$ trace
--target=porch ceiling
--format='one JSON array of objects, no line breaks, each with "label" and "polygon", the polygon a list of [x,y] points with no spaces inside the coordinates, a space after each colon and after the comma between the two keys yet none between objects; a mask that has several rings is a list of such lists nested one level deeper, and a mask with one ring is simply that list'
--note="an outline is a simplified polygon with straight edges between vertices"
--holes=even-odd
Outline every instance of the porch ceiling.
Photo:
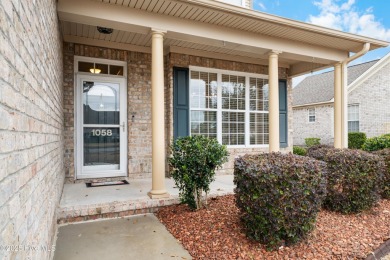
[{"label": "porch ceiling", "polygon": [[[132,50],[136,50],[149,53],[151,49],[151,33],[145,34],[120,30],[116,30],[111,34],[106,35],[98,32],[96,26],[70,22],[62,21],[61,24],[62,33],[65,41],[86,44],[94,44],[100,46],[104,46]],[[221,54],[226,55],[217,57],[221,59],[231,59],[233,55],[238,59],[243,58],[248,62],[252,62],[256,64],[268,64],[267,49],[255,48],[227,42],[223,43],[219,41],[214,44],[203,44],[192,41],[178,40],[173,38],[169,38],[169,33],[164,41],[164,44],[167,51],[190,54],[211,56]],[[293,59],[283,58],[283,55],[289,55],[283,54],[279,61],[279,65],[288,69],[290,65],[296,63],[297,61]]]},{"label": "porch ceiling", "polygon": [[[151,39],[150,28],[157,28],[167,31],[164,43],[165,47],[169,47],[171,51],[189,53],[193,52],[210,56],[215,55],[221,58],[245,58],[244,61],[264,64],[268,64],[268,52],[273,49],[281,51],[280,62],[281,67],[289,67],[291,76],[301,74],[331,65],[348,57],[349,52],[355,52],[361,49],[363,44],[367,42],[371,43],[371,49],[387,46],[387,42],[376,40],[274,16],[212,0],[59,0],[58,11],[65,41],[76,42],[101,46],[150,52]],[[114,28],[114,33],[110,35],[103,35],[97,32],[96,26],[101,26]]]}]

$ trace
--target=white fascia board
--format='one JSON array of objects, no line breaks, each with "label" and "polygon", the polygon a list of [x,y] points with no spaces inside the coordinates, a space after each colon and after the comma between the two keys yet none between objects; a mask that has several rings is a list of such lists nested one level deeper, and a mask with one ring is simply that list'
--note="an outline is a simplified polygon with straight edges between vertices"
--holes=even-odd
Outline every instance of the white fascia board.
[{"label": "white fascia board", "polygon": [[179,40],[184,38],[188,41],[188,36],[205,38],[204,40],[220,41],[222,47],[224,41],[234,43],[271,50],[275,50],[333,61],[340,61],[348,57],[348,52],[340,50],[317,46],[294,41],[247,32],[230,28],[183,19],[179,19],[174,17],[153,13],[143,11],[132,8],[127,8],[122,6],[100,3],[96,1],[80,0],[59,0],[57,8],[60,20],[98,26],[110,27],[110,28],[147,34],[153,28],[157,28],[168,32],[166,37],[172,37]]},{"label": "white fascia board", "polygon": [[350,93],[362,84],[368,79],[378,72],[381,68],[390,62],[390,52],[380,60],[366,71],[361,75],[354,81],[348,86],[348,93]]},{"label": "white fascia board", "polygon": [[318,106],[329,105],[333,105],[334,103],[333,98],[331,101],[321,102],[315,103],[311,103],[307,104],[299,105],[292,106],[293,110],[295,108],[302,108],[309,107]]}]

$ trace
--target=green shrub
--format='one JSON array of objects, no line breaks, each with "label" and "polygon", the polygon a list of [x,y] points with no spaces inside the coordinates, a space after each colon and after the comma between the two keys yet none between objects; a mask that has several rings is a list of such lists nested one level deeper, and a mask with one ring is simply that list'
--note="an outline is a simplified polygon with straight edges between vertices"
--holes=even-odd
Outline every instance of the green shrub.
[{"label": "green shrub", "polygon": [[315,146],[316,145],[320,145],[320,140],[322,139],[318,138],[305,138],[305,143],[307,147]]},{"label": "green shrub", "polygon": [[384,135],[382,135],[377,137],[369,138],[366,141],[362,147],[363,150],[368,151],[375,151],[387,148],[390,148],[390,135],[388,134]]},{"label": "green shrub", "polygon": [[304,156],[308,153],[307,152],[305,148],[297,146],[293,146],[293,154]]},{"label": "green shrub", "polygon": [[379,157],[360,150],[342,149],[338,149],[326,147],[319,148],[308,151],[308,155],[316,159],[321,160],[327,163],[328,172],[327,179],[327,195],[324,202],[324,207],[327,209],[344,213],[353,213],[362,211],[371,208],[378,199],[381,191],[383,178],[384,163]]},{"label": "green shrub", "polygon": [[385,149],[373,152],[375,154],[381,157],[384,161],[386,167],[386,171],[384,172],[383,189],[382,194],[381,192],[382,197],[386,199],[390,199],[390,148],[385,148]]},{"label": "green shrub", "polygon": [[246,231],[247,236],[266,245],[270,250],[284,244],[293,244],[307,237],[308,233],[314,228],[317,214],[320,209],[326,190],[326,178],[324,177],[325,163],[306,157],[291,154],[271,153],[256,155],[246,155],[235,160],[234,173],[235,192],[236,202],[241,214],[241,219]]},{"label": "green shrub", "polygon": [[348,134],[348,148],[353,149],[361,149],[361,148],[365,142],[367,138],[366,139],[366,134],[361,132],[351,132],[349,133]]},{"label": "green shrub", "polygon": [[219,144],[217,140],[201,136],[191,136],[179,138],[172,143],[171,150],[171,156],[169,159],[169,164],[171,168],[171,173],[176,185],[179,189],[179,195],[181,202],[187,204],[193,210],[201,208],[203,205],[203,192],[206,192],[206,200],[210,184],[214,179],[216,168],[220,167],[223,163],[227,161],[228,155],[226,147]]}]

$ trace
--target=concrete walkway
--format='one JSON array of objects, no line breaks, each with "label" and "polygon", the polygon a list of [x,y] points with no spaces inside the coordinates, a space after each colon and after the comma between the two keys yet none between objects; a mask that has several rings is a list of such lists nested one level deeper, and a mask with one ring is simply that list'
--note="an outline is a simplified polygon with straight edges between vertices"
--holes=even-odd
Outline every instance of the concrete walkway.
[{"label": "concrete walkway", "polygon": [[[66,184],[65,183],[58,213],[58,223],[77,222],[97,219],[100,218],[111,218],[120,217],[138,214],[151,213],[156,211],[159,207],[180,203],[178,198],[179,190],[175,187],[173,179],[166,178],[166,186],[171,198],[163,199],[151,199],[147,196],[147,192],[152,188],[152,181],[150,177],[149,179],[137,179],[129,180],[130,185],[108,186],[89,188],[88,189],[84,183]],[[216,177],[216,180],[210,186],[210,197],[232,194],[234,190],[233,175],[221,175]]]},{"label": "concrete walkway", "polygon": [[60,227],[59,230],[54,259],[57,260],[105,260],[109,260],[113,259],[117,260],[126,259],[146,260],[175,259],[192,259],[189,254],[166,229],[153,214],[148,214],[124,218],[96,221],[65,225]]}]

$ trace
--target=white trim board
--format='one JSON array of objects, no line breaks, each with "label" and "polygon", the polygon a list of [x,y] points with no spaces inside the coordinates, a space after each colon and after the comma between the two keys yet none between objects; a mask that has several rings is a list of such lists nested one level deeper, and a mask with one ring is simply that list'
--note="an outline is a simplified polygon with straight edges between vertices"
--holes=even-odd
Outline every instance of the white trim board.
[{"label": "white trim board", "polygon": [[348,86],[348,93],[352,92],[355,89],[361,85],[367,80],[374,75],[382,68],[390,62],[390,51],[387,55],[382,58],[375,64],[366,71],[361,75],[354,81]]}]

